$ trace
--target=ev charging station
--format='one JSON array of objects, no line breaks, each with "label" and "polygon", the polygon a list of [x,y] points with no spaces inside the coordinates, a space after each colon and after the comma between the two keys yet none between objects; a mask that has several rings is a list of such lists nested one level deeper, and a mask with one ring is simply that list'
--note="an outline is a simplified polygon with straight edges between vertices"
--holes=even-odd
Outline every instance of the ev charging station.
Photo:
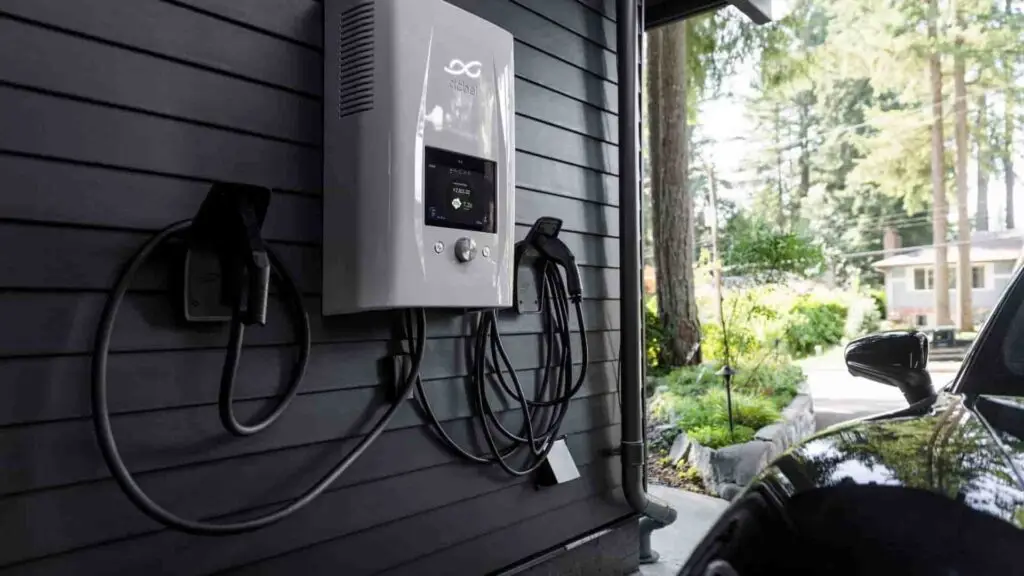
[{"label": "ev charging station", "polygon": [[[402,321],[392,359],[390,406],[357,445],[314,485],[273,512],[238,522],[212,522],[181,517],[150,498],[124,463],[112,426],[108,399],[107,366],[116,316],[134,277],[143,264],[170,242],[182,247],[181,285],[170,290],[187,323],[227,323],[230,327],[218,398],[219,415],[225,431],[240,438],[265,432],[285,413],[299,391],[312,350],[311,325],[303,295],[276,252],[261,239],[262,224],[273,207],[271,189],[252,184],[214,183],[194,219],[172,223],[145,242],[127,264],[110,293],[98,327],[93,355],[92,400],[97,441],[110,471],[125,495],[147,516],[171,528],[198,535],[231,535],[254,531],[284,519],[314,502],[378,439],[398,411],[414,400],[437,438],[462,457],[477,464],[498,465],[514,477],[539,472],[544,483],[564,483],[580,477],[560,430],[570,402],[587,379],[588,353],[580,275],[573,252],[558,238],[562,221],[552,217],[539,218],[522,242],[515,242],[515,87],[512,34],[442,0],[325,0],[322,314],[330,315],[394,309]],[[434,412],[420,374],[426,346],[428,308],[447,308],[471,318],[473,346],[466,360],[489,453],[480,455],[456,443]],[[246,327],[267,324],[272,281],[286,305],[299,349],[284,392],[271,410],[244,424],[235,414],[234,401]],[[542,380],[529,398],[501,341],[499,312],[517,301],[516,314],[541,313],[547,351]],[[501,425],[498,413],[507,407],[492,404],[487,388],[496,380],[521,409],[525,429],[514,433]]]},{"label": "ev charging station", "polygon": [[503,308],[511,306],[515,210],[515,155],[513,37],[506,30],[441,0],[326,0],[325,7],[324,111],[323,314],[336,314],[378,309],[433,307],[474,308]]}]

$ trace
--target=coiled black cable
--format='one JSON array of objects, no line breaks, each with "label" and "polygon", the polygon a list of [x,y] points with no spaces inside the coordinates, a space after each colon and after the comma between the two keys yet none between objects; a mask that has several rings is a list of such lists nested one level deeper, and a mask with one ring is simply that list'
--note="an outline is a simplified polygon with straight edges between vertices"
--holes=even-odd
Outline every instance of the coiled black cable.
[{"label": "coiled black cable", "polygon": [[[478,413],[489,451],[486,455],[475,454],[457,443],[447,432],[433,411],[421,380],[416,380],[416,396],[420,409],[443,443],[466,459],[481,464],[497,464],[512,476],[525,476],[540,468],[559,437],[559,431],[571,401],[585,381],[589,356],[580,296],[569,296],[565,281],[554,262],[547,262],[543,269],[543,284],[545,355],[543,374],[532,399],[528,398],[503,345],[498,329],[497,313],[492,310],[481,312],[476,324],[471,375]],[[503,424],[488,394],[488,381],[497,383],[496,388],[519,405],[523,420],[521,430],[517,433],[510,430]],[[581,369],[574,380],[573,372],[572,332],[570,318],[570,303],[574,308],[581,337]],[[527,464],[520,469],[508,461],[525,448],[531,453]]]},{"label": "coiled black cable", "polygon": [[[373,428],[344,459],[336,465],[318,482],[299,497],[274,512],[253,519],[232,523],[217,523],[181,518],[156,503],[141,489],[124,463],[113,435],[108,404],[107,367],[111,337],[118,310],[138,269],[162,244],[188,230],[192,221],[182,221],[169,226],[155,235],[140,248],[124,268],[108,298],[99,325],[94,346],[92,370],[92,402],[94,427],[103,456],[116,481],[131,501],[149,517],[169,527],[196,535],[229,535],[252,531],[279,521],[302,509],[318,497],[348,469],[383,432],[412,388],[418,381],[425,345],[425,311],[406,311],[406,322],[410,329],[412,367],[394,402]],[[241,351],[243,332],[237,307],[232,321],[231,338],[222,376],[219,404],[221,420],[229,431],[238,435],[249,435],[265,429],[278,419],[294,398],[305,371],[310,346],[309,323],[298,289],[274,253],[268,249],[272,265],[280,279],[294,312],[300,313],[300,355],[286,393],[274,410],[254,424],[246,425],[239,423],[233,413],[232,405],[236,373]]]}]

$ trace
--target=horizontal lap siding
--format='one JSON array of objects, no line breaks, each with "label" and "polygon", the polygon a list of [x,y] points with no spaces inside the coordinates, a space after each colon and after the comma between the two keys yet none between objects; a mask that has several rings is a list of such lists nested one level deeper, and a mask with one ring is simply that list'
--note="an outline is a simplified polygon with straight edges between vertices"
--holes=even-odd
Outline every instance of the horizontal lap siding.
[{"label": "horizontal lap siding", "polygon": [[[580,480],[548,489],[461,461],[437,442],[414,405],[404,406],[378,442],[312,506],[290,520],[253,534],[223,539],[198,538],[165,530],[133,508],[109,477],[93,437],[89,401],[90,349],[105,295],[126,258],[158,228],[193,215],[212,181],[231,180],[275,188],[264,234],[295,278],[310,310],[314,345],[302,391],[278,425],[254,438],[234,439],[221,430],[216,411],[217,380],[228,335],[223,326],[188,326],[178,318],[166,291],[172,247],[141,269],[117,319],[109,367],[114,428],[128,464],[157,501],[186,516],[227,520],[270,510],[300,493],[357,443],[386,405],[386,358],[392,334],[392,316],[382,312],[324,319],[320,314],[322,5],[314,0],[7,0],[0,5],[0,241],[0,416],[0,574],[158,574],[479,573],[497,570],[581,536],[629,514],[617,497],[618,402],[619,298],[617,119],[614,16],[593,0],[456,0],[452,2],[506,28],[516,37],[517,239],[542,215],[564,219],[563,238],[578,258],[586,292],[583,309],[590,361],[584,386],[571,403],[562,430],[582,472]],[[458,312],[430,311],[423,373],[427,395],[449,433],[461,443],[480,445],[465,357],[467,325]],[[267,327],[248,330],[236,408],[242,417],[258,413],[274,400],[295,354],[291,329],[275,295]],[[499,321],[508,353],[527,392],[539,384],[544,357],[541,318],[502,312]],[[522,424],[517,408],[493,395],[507,427]],[[582,332],[574,320],[573,346],[579,359]]]}]

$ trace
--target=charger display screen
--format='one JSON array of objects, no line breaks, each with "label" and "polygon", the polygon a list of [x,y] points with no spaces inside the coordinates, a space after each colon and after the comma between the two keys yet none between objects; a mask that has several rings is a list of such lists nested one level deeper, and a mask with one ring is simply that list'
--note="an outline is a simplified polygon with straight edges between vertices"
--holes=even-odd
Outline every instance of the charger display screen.
[{"label": "charger display screen", "polygon": [[425,193],[425,224],[433,226],[470,230],[495,234],[496,206],[496,162],[431,147],[425,147],[424,169]]}]

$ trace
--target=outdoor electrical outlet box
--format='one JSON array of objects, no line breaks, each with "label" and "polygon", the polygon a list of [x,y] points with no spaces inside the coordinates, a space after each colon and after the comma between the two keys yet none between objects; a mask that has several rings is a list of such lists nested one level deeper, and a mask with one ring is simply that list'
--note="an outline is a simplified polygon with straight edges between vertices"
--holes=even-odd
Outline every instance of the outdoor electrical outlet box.
[{"label": "outdoor electrical outlet box", "polygon": [[338,314],[377,309],[425,307],[494,308],[511,307],[515,204],[514,79],[512,35],[497,26],[441,0],[325,0],[323,279],[323,314]]}]

